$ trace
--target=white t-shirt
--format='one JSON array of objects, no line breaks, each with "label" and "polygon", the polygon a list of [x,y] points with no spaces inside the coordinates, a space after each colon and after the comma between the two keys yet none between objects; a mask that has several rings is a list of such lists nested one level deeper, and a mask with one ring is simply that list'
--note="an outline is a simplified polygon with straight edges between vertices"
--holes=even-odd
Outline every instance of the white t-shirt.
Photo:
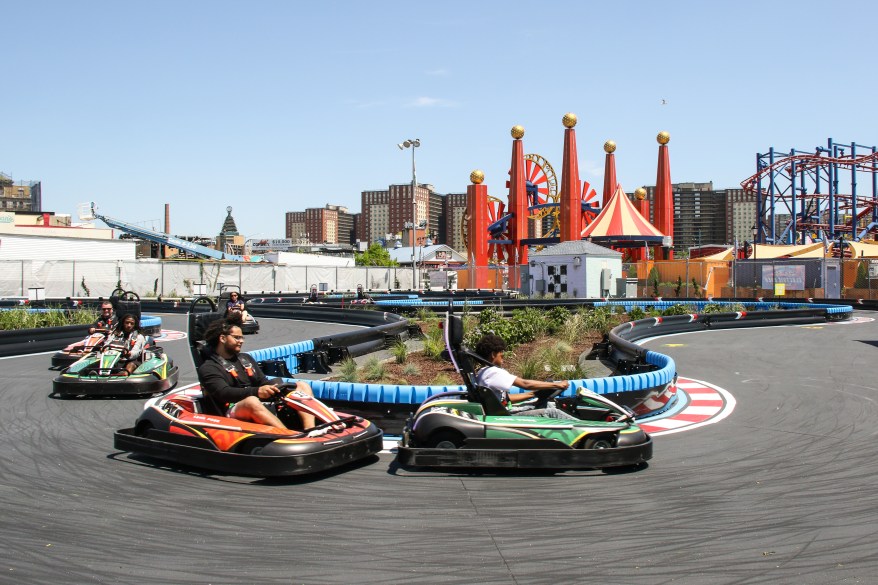
[{"label": "white t-shirt", "polygon": [[508,395],[509,391],[514,385],[516,376],[504,369],[497,366],[492,366],[480,369],[476,376],[476,384],[486,387],[493,391],[503,405],[508,404]]}]

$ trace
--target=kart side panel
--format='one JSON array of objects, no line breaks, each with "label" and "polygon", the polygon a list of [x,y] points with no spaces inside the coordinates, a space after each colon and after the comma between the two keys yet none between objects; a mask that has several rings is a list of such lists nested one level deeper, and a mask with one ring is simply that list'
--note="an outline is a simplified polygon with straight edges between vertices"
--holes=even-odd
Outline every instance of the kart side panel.
[{"label": "kart side panel", "polygon": [[383,434],[376,427],[374,432],[368,433],[360,440],[333,446],[326,445],[308,454],[277,456],[231,453],[189,445],[168,442],[136,435],[133,428],[118,430],[114,435],[114,448],[179,464],[211,470],[215,472],[258,477],[291,476],[314,473],[338,467],[378,453],[383,449]]},{"label": "kart side panel", "polygon": [[638,445],[608,449],[525,449],[473,449],[469,448],[449,449],[413,448],[406,445],[404,440],[399,444],[398,459],[401,465],[413,467],[464,468],[570,469],[594,469],[638,465],[652,458],[653,443],[651,438]]}]

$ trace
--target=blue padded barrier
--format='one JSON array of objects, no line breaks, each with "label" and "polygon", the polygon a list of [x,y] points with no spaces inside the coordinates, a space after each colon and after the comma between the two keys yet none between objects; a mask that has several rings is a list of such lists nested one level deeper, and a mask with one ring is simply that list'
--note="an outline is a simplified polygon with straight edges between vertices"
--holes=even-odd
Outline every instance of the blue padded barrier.
[{"label": "blue padded barrier", "polygon": [[317,399],[361,402],[418,405],[430,396],[444,392],[465,390],[464,386],[460,385],[438,386],[425,386],[382,384],[371,384],[318,380],[308,381]]},{"label": "blue padded barrier", "polygon": [[[316,380],[308,381],[318,399],[361,402],[418,405],[432,395],[450,391],[464,391],[465,387],[461,385],[439,386],[424,386],[352,383]],[[568,389],[563,392],[562,396],[572,396],[581,386],[598,394],[614,394],[658,388],[671,382],[676,375],[676,366],[673,358],[657,352],[637,348],[637,353],[643,356],[646,363],[656,367],[654,371],[629,375],[570,380]],[[701,319],[735,319],[734,315],[716,313],[694,317],[685,315],[643,319],[615,328],[620,330],[616,335],[633,347],[630,341],[651,336],[650,329],[657,328],[656,334],[662,334],[660,323],[667,330],[669,325],[694,330],[707,326]],[[691,301],[682,303],[678,301],[609,301],[594,304],[597,306],[623,305],[630,308],[634,306],[664,308],[679,304],[691,305],[698,310],[709,304],[731,305],[742,304],[751,312],[754,307],[764,310],[780,308],[791,309],[825,309],[827,314],[846,313],[852,310],[850,306],[845,306],[776,302],[733,303],[726,301]],[[289,355],[313,349],[313,342],[307,341],[251,352],[255,360],[285,358]],[[405,301],[411,305],[438,305],[447,306],[447,301],[418,301]],[[455,301],[455,304],[476,304],[482,301]],[[404,304],[397,301],[380,301],[389,304]]]},{"label": "blue padded barrier", "polygon": [[262,361],[282,359],[285,363],[290,374],[299,372],[299,362],[297,355],[314,349],[314,345],[313,340],[305,340],[299,342],[278,346],[260,349],[248,352],[254,360],[258,362]]},{"label": "blue padded barrier", "polygon": [[140,327],[142,328],[157,327],[161,328],[162,322],[162,318],[154,316],[142,315],[140,321]]},{"label": "blue padded barrier", "polygon": [[[374,303],[378,305],[405,306],[431,306],[448,307],[449,301],[424,301],[420,299],[401,299],[399,300],[379,300]],[[482,300],[456,300],[454,301],[450,301],[454,306],[472,306],[481,305],[485,302]]]}]

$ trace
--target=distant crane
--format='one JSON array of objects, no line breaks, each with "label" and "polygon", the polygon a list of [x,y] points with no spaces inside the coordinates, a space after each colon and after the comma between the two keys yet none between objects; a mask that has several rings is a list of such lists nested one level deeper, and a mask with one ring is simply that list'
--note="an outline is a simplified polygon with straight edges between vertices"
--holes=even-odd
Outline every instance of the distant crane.
[{"label": "distant crane", "polygon": [[126,222],[105,216],[97,213],[97,208],[94,202],[80,206],[79,216],[81,220],[99,219],[110,227],[145,240],[178,249],[202,258],[241,262],[251,261],[250,257],[226,253],[206,246],[180,239],[169,234],[151,230]]}]

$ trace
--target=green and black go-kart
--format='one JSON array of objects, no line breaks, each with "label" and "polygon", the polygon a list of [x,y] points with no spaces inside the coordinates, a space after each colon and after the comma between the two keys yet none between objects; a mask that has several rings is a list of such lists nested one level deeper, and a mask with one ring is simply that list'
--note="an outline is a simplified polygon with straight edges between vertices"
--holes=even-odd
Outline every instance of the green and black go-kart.
[{"label": "green and black go-kart", "polygon": [[[480,357],[463,347],[463,325],[461,319],[449,311],[444,326],[445,343],[450,360],[463,379],[466,391],[450,392],[434,396],[422,403],[407,424],[397,453],[401,465],[416,467],[459,467],[541,469],[583,469],[637,466],[652,458],[652,438],[636,425],[632,411],[583,388],[574,397],[579,412],[598,413],[593,417],[601,420],[567,420],[510,413],[491,390],[476,383],[474,362],[485,363]],[[562,391],[538,392],[538,408]]]}]

